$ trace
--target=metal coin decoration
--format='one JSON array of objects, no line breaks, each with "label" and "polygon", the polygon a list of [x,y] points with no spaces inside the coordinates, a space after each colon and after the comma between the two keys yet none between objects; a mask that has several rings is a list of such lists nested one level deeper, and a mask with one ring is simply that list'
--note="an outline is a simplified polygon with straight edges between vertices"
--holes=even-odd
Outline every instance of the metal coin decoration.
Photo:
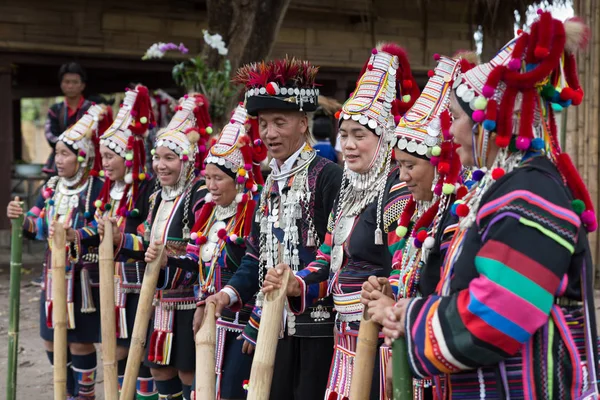
[{"label": "metal coin decoration", "polygon": [[354,225],[355,217],[351,216],[346,216],[341,218],[340,219],[334,228],[333,239],[333,244],[334,244],[331,255],[331,268],[334,273],[338,271],[341,266],[343,262],[344,256],[344,252],[343,245],[346,241]]},{"label": "metal coin decoration", "polygon": [[221,229],[225,229],[227,224],[223,221],[218,221],[213,224],[208,233],[208,241],[211,242],[215,243],[219,241],[218,233]]},{"label": "metal coin decoration", "polygon": [[202,246],[201,253],[201,257],[202,261],[206,263],[210,262],[217,246],[217,243],[211,242],[207,242]]}]

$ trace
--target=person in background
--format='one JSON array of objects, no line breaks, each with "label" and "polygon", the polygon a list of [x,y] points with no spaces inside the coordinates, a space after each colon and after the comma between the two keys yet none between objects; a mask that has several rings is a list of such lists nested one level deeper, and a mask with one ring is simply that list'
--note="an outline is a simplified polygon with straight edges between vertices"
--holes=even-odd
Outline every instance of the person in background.
[{"label": "person in background", "polygon": [[328,116],[320,107],[315,113],[313,120],[313,127],[312,132],[316,140],[315,144],[313,147],[316,151],[318,155],[335,163],[338,163],[338,156],[331,143],[331,138],[333,131],[333,122],[330,116]]},{"label": "person in background", "polygon": [[82,117],[90,107],[92,103],[84,98],[83,94],[86,84],[87,76],[85,71],[77,62],[72,62],[61,65],[58,76],[60,83],[61,90],[64,96],[64,101],[55,104],[50,107],[45,125],[45,135],[48,142],[52,149],[47,161],[43,168],[43,172],[51,176],[56,175],[55,156],[55,147],[60,135]]}]

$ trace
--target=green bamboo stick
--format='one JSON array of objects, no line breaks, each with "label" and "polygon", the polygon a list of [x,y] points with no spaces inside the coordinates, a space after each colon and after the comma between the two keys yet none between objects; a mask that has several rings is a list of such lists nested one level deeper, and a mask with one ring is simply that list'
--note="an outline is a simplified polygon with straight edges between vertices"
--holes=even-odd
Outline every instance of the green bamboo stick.
[{"label": "green bamboo stick", "polygon": [[413,377],[408,362],[408,356],[406,339],[403,337],[394,340],[392,347],[393,382],[393,400],[409,400],[413,399]]},{"label": "green bamboo stick", "polygon": [[17,376],[18,340],[19,330],[20,292],[22,257],[23,229],[23,213],[19,218],[11,220],[12,229],[11,246],[10,277],[10,295],[8,343],[9,347],[8,354],[7,393],[7,400],[16,400]]}]

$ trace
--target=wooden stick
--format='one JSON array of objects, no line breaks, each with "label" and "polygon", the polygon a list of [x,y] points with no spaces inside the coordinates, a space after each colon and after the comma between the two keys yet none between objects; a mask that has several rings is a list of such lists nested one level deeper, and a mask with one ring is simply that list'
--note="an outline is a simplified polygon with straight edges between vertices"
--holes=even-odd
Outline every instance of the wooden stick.
[{"label": "wooden stick", "polygon": [[64,227],[59,223],[54,223],[54,231],[52,241],[52,246],[51,259],[52,265],[51,269],[52,273],[52,304],[53,336],[54,368],[54,400],[64,400],[67,395],[66,389],[67,359],[67,307],[66,284],[66,274],[65,270],[66,262],[66,243]]},{"label": "wooden stick", "polygon": [[215,307],[215,303],[208,303],[204,320],[201,327],[195,336],[196,346],[196,400],[215,400],[216,396],[216,362],[215,358],[216,342],[216,328]]},{"label": "wooden stick", "polygon": [[350,390],[349,400],[369,400],[378,344],[378,334],[381,326],[371,319],[368,314],[368,308],[365,306],[359,328],[355,358]]},{"label": "wooden stick", "polygon": [[144,353],[148,327],[152,314],[153,307],[152,303],[156,288],[161,267],[160,264],[164,248],[164,244],[157,247],[157,258],[146,266],[141,288],[138,306],[135,319],[127,361],[125,374],[121,392],[121,398],[126,399],[133,399],[135,395],[137,377]]},{"label": "wooden stick", "polygon": [[285,268],[282,277],[282,282],[281,287],[267,294],[263,303],[260,328],[258,334],[256,347],[249,381],[248,400],[261,400],[268,399],[272,381],[277,345],[281,328],[287,285],[290,273],[289,268]]},{"label": "wooden stick", "polygon": [[393,399],[396,400],[413,399],[413,382],[412,373],[408,364],[408,356],[406,340],[403,336],[394,341],[392,348],[393,383]]},{"label": "wooden stick", "polygon": [[[8,357],[7,390],[7,400],[15,400],[17,389],[17,369],[19,326],[20,298],[20,289],[22,258],[23,230],[23,223],[24,217],[22,213],[17,219],[11,220],[11,228],[12,232],[11,243],[10,276],[10,293],[8,343]],[[23,207],[22,201],[20,206]]]},{"label": "wooden stick", "polygon": [[99,263],[101,328],[104,381],[104,391],[106,400],[118,400],[118,377],[116,355],[116,325],[114,293],[114,254],[112,224],[111,220],[104,220],[105,227],[104,236],[99,249]]}]

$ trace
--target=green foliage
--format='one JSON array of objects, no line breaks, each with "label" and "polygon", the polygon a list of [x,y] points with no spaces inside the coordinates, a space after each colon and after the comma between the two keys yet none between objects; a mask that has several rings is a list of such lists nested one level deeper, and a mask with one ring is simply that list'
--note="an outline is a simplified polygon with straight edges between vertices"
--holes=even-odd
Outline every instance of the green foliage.
[{"label": "green foliage", "polygon": [[174,81],[188,92],[197,92],[203,94],[209,99],[210,105],[210,115],[214,117],[224,116],[228,112],[229,102],[235,93],[234,88],[231,82],[231,66],[229,60],[223,57],[218,69],[213,69],[209,67],[205,56],[200,54],[174,66],[172,73]]}]

